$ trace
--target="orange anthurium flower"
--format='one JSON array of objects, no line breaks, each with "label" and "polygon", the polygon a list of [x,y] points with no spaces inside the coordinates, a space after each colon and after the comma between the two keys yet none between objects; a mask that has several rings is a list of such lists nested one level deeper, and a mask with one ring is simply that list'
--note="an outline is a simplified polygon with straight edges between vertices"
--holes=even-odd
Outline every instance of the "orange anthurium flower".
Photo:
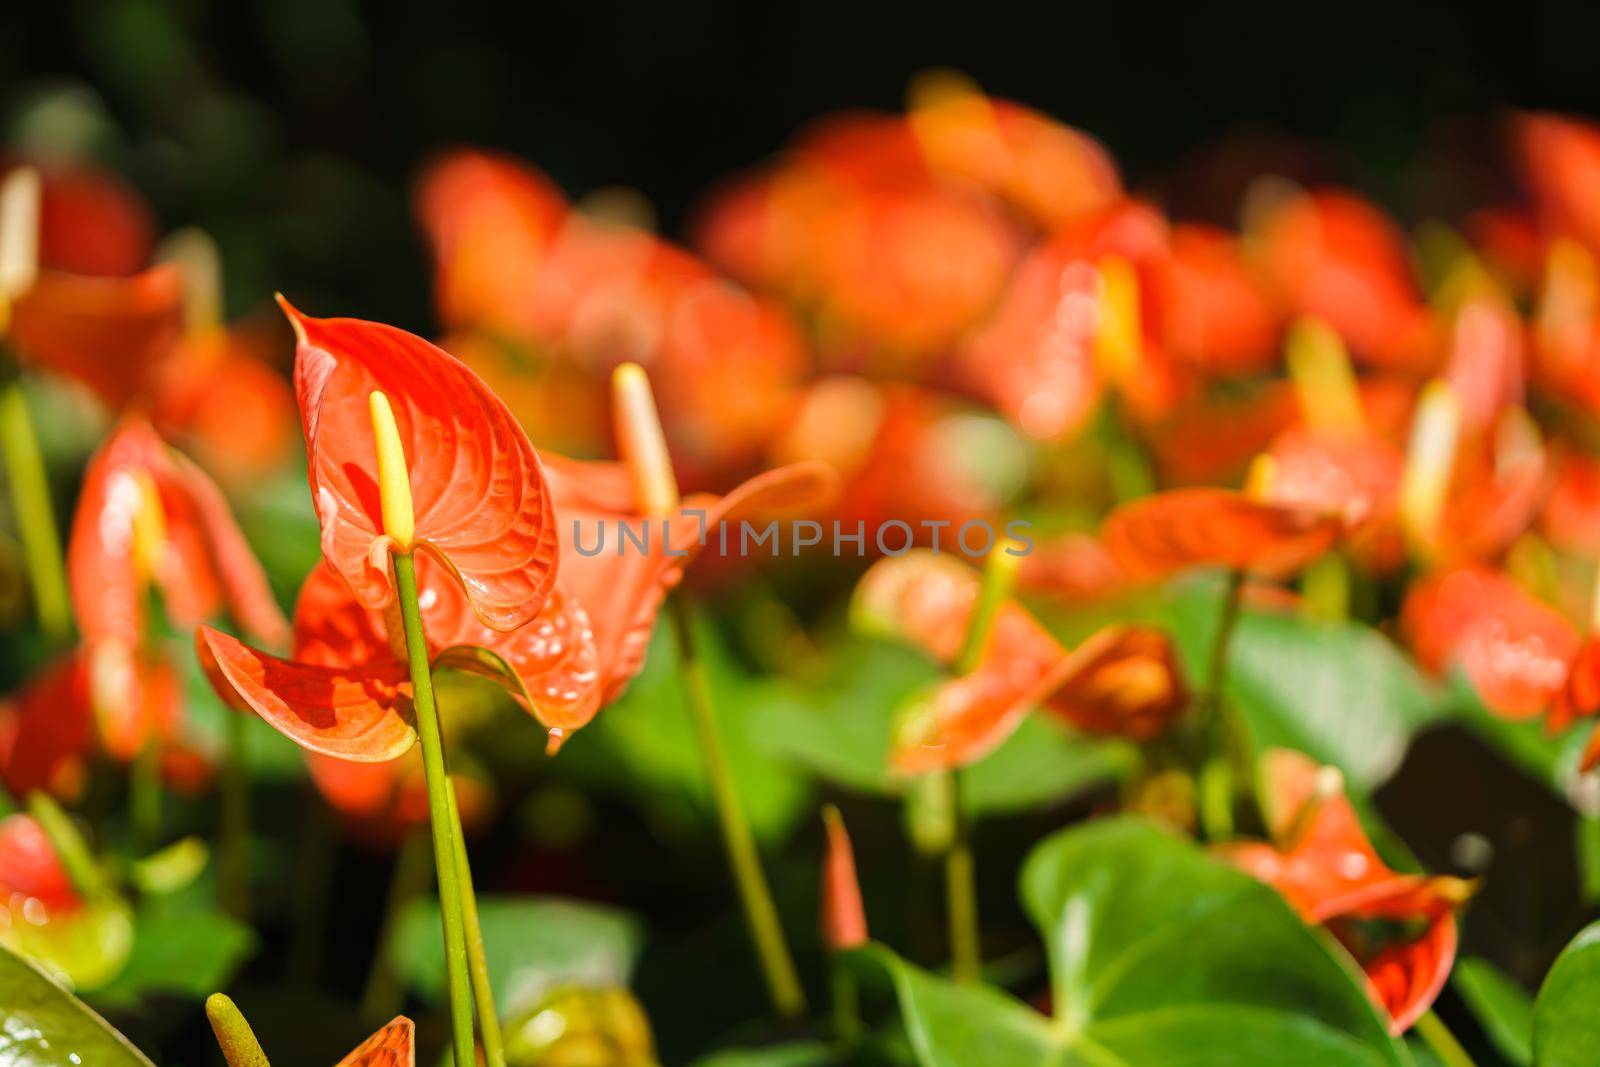
[{"label": "orange anthurium flower", "polygon": [[1540,532],[1558,549],[1586,556],[1600,555],[1600,457],[1566,448],[1558,452],[1554,460],[1549,492],[1539,516]]},{"label": "orange anthurium flower", "polygon": [[920,77],[912,86],[912,108],[907,118],[931,170],[977,184],[1013,204],[1037,227],[1048,232],[1109,205],[1123,195],[1115,164],[1104,147],[1088,135],[1019,104],[986,96],[958,76],[941,74]]},{"label": "orange anthurium flower", "polygon": [[[421,752],[414,747],[397,759],[385,762],[357,762],[307,751],[306,762],[313,784],[329,805],[347,820],[351,829],[362,838],[384,846],[398,844],[409,830],[428,825],[429,811]],[[469,830],[482,824],[491,811],[493,796],[488,784],[467,774],[456,772],[450,774],[463,825]]]},{"label": "orange anthurium flower", "polygon": [[[238,709],[252,711],[308,751],[355,762],[382,762],[403,756],[415,740],[411,717],[409,672],[398,633],[391,636],[384,612],[361,604],[326,560],[306,578],[295,607],[293,656],[285,660],[253,649],[231,636],[203,625],[196,634],[197,652],[217,691]],[[558,586],[546,600],[540,616],[513,631],[492,630],[477,617],[467,595],[446,568],[425,557],[418,560],[419,601],[433,666],[466,670],[497,681],[550,731],[552,752],[566,736],[588,722],[600,706],[601,687],[594,636],[582,606]]]},{"label": "orange anthurium flower", "polygon": [[162,362],[180,337],[182,305],[182,276],[175,266],[161,265],[127,277],[90,276],[45,269],[13,306],[8,340],[25,362],[79,381],[115,410],[151,392]]},{"label": "orange anthurium flower", "polygon": [[1512,125],[1512,138],[1522,169],[1524,183],[1529,187],[1546,230],[1554,234],[1574,236],[1592,248],[1600,248],[1600,213],[1595,206],[1591,189],[1600,178],[1600,128],[1590,121],[1551,113],[1524,112],[1516,116]]},{"label": "orange anthurium flower", "polygon": [[[778,307],[738,289],[694,257],[640,229],[595,219],[573,210],[542,174],[525,164],[475,151],[445,155],[424,175],[417,208],[436,252],[441,315],[459,332],[475,329],[529,344],[592,377],[605,374],[622,361],[636,361],[658,374],[663,417],[684,461],[697,476],[711,477],[748,464],[786,409],[792,388],[809,370],[809,355],[796,327]],[[742,384],[733,394],[721,386],[732,378]],[[531,426],[534,414],[512,405]]]},{"label": "orange anthurium flower", "polygon": [[198,467],[163,442],[143,416],[128,415],[118,425],[87,467],[68,547],[69,578],[79,627],[91,652],[109,642],[130,650],[145,638],[146,585],[160,590],[165,611],[177,625],[187,627],[225,612],[253,637],[269,644],[286,643],[289,629],[272,595],[264,572],[252,553],[221,492]]},{"label": "orange anthurium flower", "polygon": [[1243,253],[1237,238],[1222,230],[1195,224],[1177,224],[1171,230],[1169,259],[1161,294],[1164,340],[1173,358],[1218,374],[1247,374],[1271,369],[1277,362],[1277,344],[1285,318],[1264,278]]},{"label": "orange anthurium flower", "polygon": [[[25,814],[13,814],[0,819],[0,899],[19,911],[12,921],[25,921],[40,925],[46,919],[68,914],[82,907],[84,902],[59,859],[47,834],[33,817]],[[29,909],[42,909],[44,914],[27,915]]]},{"label": "orange anthurium flower", "polygon": [[[41,172],[42,184],[39,211],[39,264],[45,268],[78,275],[123,276],[136,274],[149,260],[157,232],[154,216],[138,194],[114,174],[83,165],[29,162]],[[11,161],[0,161],[0,178],[9,171]]]},{"label": "orange anthurium flower", "polygon": [[333,1067],[415,1067],[414,1022],[406,1016],[397,1016],[337,1063]]},{"label": "orange anthurium flower", "polygon": [[1242,570],[1274,577],[1293,573],[1333,547],[1346,530],[1345,518],[1336,511],[1293,503],[1278,503],[1255,494],[1230,489],[1196,487],[1164,491],[1120,505],[1106,518],[1100,535],[1119,564],[1133,577],[1146,580],[1162,578],[1191,567],[1208,566]]},{"label": "orange anthurium flower", "polygon": [[[1372,847],[1336,773],[1299,753],[1280,749],[1267,752],[1262,761],[1264,805],[1274,843],[1232,843],[1218,846],[1218,851],[1233,864],[1279,891],[1307,923],[1324,925],[1349,949],[1367,976],[1369,995],[1389,1016],[1391,1034],[1403,1034],[1432,1005],[1446,981],[1455,956],[1457,932],[1454,910],[1471,892],[1471,884],[1452,877],[1398,873],[1388,867]],[[1402,933],[1387,943],[1372,943],[1369,931],[1377,923],[1401,925]]]},{"label": "orange anthurium flower", "polygon": [[1560,691],[1581,643],[1576,629],[1558,612],[1533,598],[1503,573],[1479,564],[1436,571],[1415,584],[1408,593],[1401,613],[1400,626],[1420,665],[1437,674],[1458,663],[1488,708],[1507,719],[1527,719],[1542,713]]},{"label": "orange anthurium flower", "polygon": [[1294,313],[1315,316],[1332,326],[1358,359],[1376,367],[1414,374],[1428,373],[1439,359],[1438,329],[1420,291],[1400,232],[1375,207],[1351,193],[1325,189],[1282,196],[1263,208],[1252,221],[1247,243]]},{"label": "orange anthurium flower", "polygon": [[[641,668],[657,615],[668,592],[680,582],[687,567],[711,545],[737,544],[741,519],[805,514],[833,497],[838,479],[821,463],[798,463],[768,471],[743,483],[724,496],[692,493],[664,514],[645,503],[628,464],[621,462],[584,462],[549,455],[546,465],[562,531],[562,584],[587,613],[593,628],[604,704],[616,699]],[[645,539],[642,548],[621,540],[624,528]]]},{"label": "orange anthurium flower", "polygon": [[15,794],[41,789],[66,798],[76,798],[84,788],[89,760],[98,752],[124,763],[130,762],[153,743],[160,747],[163,777],[175,787],[191,792],[210,778],[209,761],[180,738],[182,703],[180,682],[172,663],[162,655],[138,650],[129,655],[103,654],[94,659],[79,651],[53,664],[0,707],[0,780]]},{"label": "orange anthurium flower", "polygon": [[310,486],[321,530],[323,555],[364,605],[379,611],[394,600],[388,552],[395,540],[382,532],[369,397],[376,390],[388,396],[403,444],[417,520],[414,541],[461,583],[473,612],[490,628],[507,632],[532,621],[542,613],[556,581],[557,534],[548,488],[536,453],[511,412],[464,364],[424,340],[389,326],[350,319],[312,319],[283,304],[298,337],[294,378],[305,432]]},{"label": "orange anthurium flower", "polygon": [[823,865],[821,900],[821,925],[823,942],[832,953],[846,951],[862,946],[868,939],[868,928],[857,875],[854,855],[848,832],[836,807],[828,805],[822,809],[827,841]]},{"label": "orange anthurium flower", "polygon": [[[960,767],[981,759],[1005,740],[1033,707],[1041,707],[1081,731],[1146,740],[1164,731],[1189,703],[1171,643],[1164,633],[1146,628],[1114,626],[1103,629],[1070,653],[1019,604],[1012,600],[1001,607],[975,669],[942,682],[919,700],[903,719],[890,760],[897,770],[909,773]],[[981,582],[976,570],[950,556],[921,551],[878,561],[859,584],[851,613],[862,630],[908,642],[946,665],[956,660],[972,618]]]}]

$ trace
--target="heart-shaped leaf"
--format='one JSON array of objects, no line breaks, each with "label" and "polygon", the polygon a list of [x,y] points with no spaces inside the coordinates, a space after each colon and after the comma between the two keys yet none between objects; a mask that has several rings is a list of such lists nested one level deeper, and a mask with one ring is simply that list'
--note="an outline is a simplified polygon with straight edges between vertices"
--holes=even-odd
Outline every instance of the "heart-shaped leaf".
[{"label": "heart-shaped leaf", "polygon": [[[546,993],[559,985],[626,986],[642,946],[642,931],[637,921],[625,913],[592,904],[547,897],[489,896],[479,899],[479,915],[496,1005],[502,1016],[529,1009]],[[441,1003],[447,991],[439,910],[434,901],[417,901],[403,913],[390,943],[396,967],[419,997],[431,1003]]]},{"label": "heart-shaped leaf", "polygon": [[118,978],[91,998],[102,1007],[133,1005],[145,997],[158,995],[175,996],[198,1001],[229,984],[234,974],[256,948],[256,937],[249,927],[216,911],[141,913],[135,919],[133,952]]},{"label": "heart-shaped leaf", "polygon": [[834,1053],[828,1046],[817,1042],[806,1041],[789,1043],[761,1048],[735,1049],[724,1050],[694,1061],[693,1067],[825,1067],[838,1062]]},{"label": "heart-shaped leaf", "polygon": [[0,1062],[10,1067],[58,1067],[68,1064],[102,1067],[152,1067],[151,1062],[94,1012],[18,956],[0,948],[0,1004],[4,1004],[4,1023],[0,1027]]},{"label": "heart-shaped leaf", "polygon": [[1541,1067],[1586,1067],[1600,1061],[1600,1020],[1594,1007],[1600,1002],[1600,921],[1589,925],[1564,949],[1546,976],[1533,1007],[1532,1047],[1534,1062]]},{"label": "heart-shaped leaf", "polygon": [[1533,1002],[1528,993],[1486,959],[1469,957],[1458,961],[1452,976],[1452,983],[1498,1051],[1516,1067],[1529,1067],[1533,1062],[1532,1042]]},{"label": "heart-shaped leaf", "polygon": [[1198,849],[1138,819],[1107,819],[1058,834],[1037,848],[1025,865],[1021,888],[1028,910],[1046,938],[1053,978],[1053,1019],[992,988],[960,986],[921,971],[881,947],[870,950],[891,972],[918,1062],[928,1067],[976,1063],[1101,1065],[1159,1063],[1166,1065],[1404,1065],[1410,1056],[1392,1040],[1352,968],[1320,940],[1271,889],[1213,860]]}]

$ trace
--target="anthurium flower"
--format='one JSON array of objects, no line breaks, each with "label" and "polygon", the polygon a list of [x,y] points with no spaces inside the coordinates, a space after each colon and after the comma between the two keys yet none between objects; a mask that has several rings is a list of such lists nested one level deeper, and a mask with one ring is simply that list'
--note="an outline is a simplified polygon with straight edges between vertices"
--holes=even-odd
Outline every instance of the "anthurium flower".
[{"label": "anthurium flower", "polygon": [[133,930],[125,904],[108,895],[105,899],[88,899],[74,885],[51,840],[39,822],[31,815],[13,814],[0,819],[0,945],[41,964],[47,971],[87,991],[103,986],[122,970],[132,949]]},{"label": "anthurium flower", "polygon": [[[1010,600],[1000,608],[976,666],[968,673],[940,682],[919,697],[903,716],[890,759],[896,769],[909,773],[966,766],[1002,744],[1032,708],[1040,707],[1082,732],[1146,740],[1163,732],[1187,706],[1188,697],[1170,641],[1163,633],[1143,627],[1115,626],[1104,628],[1070,653],[1019,603]],[[909,643],[942,663],[953,663],[964,643],[982,583],[977,571],[952,556],[918,551],[878,561],[863,577],[852,604],[852,619],[861,631]]]},{"label": "anthurium flower", "polygon": [[[805,391],[790,420],[771,441],[769,456],[776,463],[820,462],[834,469],[841,483],[837,497],[822,519],[838,521],[842,530],[854,532],[860,523],[867,551],[875,551],[881,529],[885,544],[896,548],[909,536],[926,544],[930,528],[944,527],[947,548],[965,524],[974,519],[993,520],[1025,480],[1026,453],[1014,430],[975,406],[938,391],[906,383],[881,383],[849,375],[818,379]],[[910,533],[885,528],[890,523],[906,525]]]},{"label": "anthurium flower", "polygon": [[[1366,973],[1369,995],[1388,1014],[1392,1034],[1403,1034],[1433,1003],[1448,977],[1456,953],[1457,931],[1454,911],[1469,895],[1471,886],[1457,878],[1398,873],[1387,866],[1372,847],[1334,769],[1321,767],[1301,753],[1278,749],[1267,752],[1262,761],[1263,803],[1273,843],[1228,843],[1217,848],[1231,863],[1278,890],[1308,923],[1326,926],[1352,954]],[[1399,934],[1383,939],[1382,932],[1398,926]]]},{"label": "anthurium flower", "polygon": [[409,548],[382,531],[369,398],[376,391],[388,397],[400,435],[417,517],[413,543],[435,559],[463,587],[469,607],[488,628],[507,632],[534,620],[544,609],[556,582],[557,534],[548,490],[538,458],[520,425],[501,401],[460,361],[418,337],[388,326],[351,319],[313,319],[282,303],[298,338],[294,377],[306,440],[309,480],[325,558],[364,606],[379,611],[394,601],[388,550]]},{"label": "anthurium flower", "polygon": [[[216,993],[206,999],[206,1014],[228,1067],[259,1067],[269,1061],[249,1024],[232,1000],[224,994]],[[368,1037],[333,1067],[416,1067],[414,1024],[408,1017],[398,1016]]]},{"label": "anthurium flower", "polygon": [[[250,710],[308,751],[355,762],[381,762],[402,757],[415,741],[410,700],[411,682],[400,633],[391,633],[385,612],[362,604],[326,560],[314,569],[302,586],[295,608],[293,652],[287,660],[261,652],[222,632],[202,626],[196,634],[197,652],[217,691],[237,708]],[[497,681],[550,731],[552,751],[571,732],[588,722],[600,705],[602,687],[594,634],[582,605],[557,585],[536,619],[510,632],[491,629],[476,615],[467,593],[445,567],[426,556],[418,560],[419,602],[433,666],[462,669]]]},{"label": "anthurium flower", "polygon": [[836,807],[829,805],[823,808],[826,840],[822,877],[821,906],[821,927],[824,944],[833,952],[843,952],[864,945],[868,938],[868,929],[856,869],[854,854],[848,832]]},{"label": "anthurium flower", "polygon": [[68,547],[69,578],[79,627],[92,655],[109,642],[126,651],[136,647],[146,638],[146,587],[160,591],[164,610],[174,623],[186,628],[225,612],[255,639],[274,645],[287,641],[288,627],[272,595],[265,574],[238,527],[221,492],[197,466],[164,443],[142,415],[125,416],[92,459],[86,471]]},{"label": "anthurium flower", "polygon": [[[790,401],[790,392],[810,369],[810,357],[795,326],[777,305],[751,296],[684,251],[643,230],[590,217],[570,207],[546,178],[528,164],[467,150],[442,157],[426,172],[418,193],[418,213],[435,249],[441,314],[460,335],[478,331],[531,346],[594,380],[626,360],[650,366],[659,378],[663,416],[685,464],[697,478],[711,479],[749,464]],[[544,426],[516,402],[514,389],[508,399],[526,424]],[[733,395],[719,386],[732,378],[742,385]],[[476,349],[462,346],[461,355],[475,357]]]},{"label": "anthurium flower", "polygon": [[1529,719],[1544,711],[1562,688],[1580,644],[1578,632],[1562,614],[1532,597],[1502,572],[1481,564],[1440,570],[1421,578],[1407,593],[1399,624],[1420,665],[1436,674],[1458,664],[1489,709],[1508,719]]},{"label": "anthurium flower", "polygon": [[333,1067],[415,1067],[415,1050],[414,1023],[408,1017],[398,1016],[373,1034]]},{"label": "anthurium flower", "polygon": [[[428,826],[429,810],[421,752],[414,747],[398,758],[387,762],[358,762],[308,751],[305,760],[313,784],[332,809],[344,817],[355,836],[383,845],[397,845],[409,831]],[[492,811],[492,792],[489,784],[469,774],[453,771],[451,779],[464,828],[470,831],[483,823]]]},{"label": "anthurium flower", "polygon": [[1414,276],[1403,238],[1396,227],[1373,206],[1353,194],[1337,189],[1286,192],[1259,206],[1250,221],[1246,245],[1294,313],[1314,316],[1328,323],[1342,337],[1356,359],[1376,367],[1413,374],[1425,374],[1436,366],[1441,354],[1437,328]]},{"label": "anthurium flower", "polygon": [[0,162],[0,180],[18,165],[34,167],[42,178],[39,211],[39,264],[48,269],[89,276],[123,276],[135,274],[149,261],[157,232],[154,216],[137,192],[113,173],[75,163],[33,159]]},{"label": "anthurium flower", "polygon": [[[832,499],[838,482],[831,469],[820,463],[798,463],[761,473],[724,495],[691,494],[662,512],[643,497],[627,462],[577,461],[548,455],[546,465],[562,531],[561,582],[577,604],[581,604],[592,624],[603,704],[617,698],[641,668],[657,615],[669,591],[680,583],[689,564],[711,545],[738,544],[741,520],[806,514]],[[623,528],[638,536],[647,530],[642,547],[621,541]]]},{"label": "anthurium flower", "polygon": [[1048,232],[1108,206],[1123,194],[1114,162],[1104,147],[1092,137],[1019,104],[987,96],[960,77],[942,72],[919,77],[912,85],[909,124],[930,167],[936,174],[947,174],[979,185],[1017,207],[1038,229]]},{"label": "anthurium flower", "polygon": [[1277,577],[1296,571],[1333,547],[1347,528],[1341,512],[1295,503],[1280,503],[1271,498],[1271,461],[1254,466],[1253,471],[1268,473],[1252,491],[1199,487],[1164,491],[1120,505],[1104,521],[1100,535],[1119,564],[1134,578],[1157,579],[1196,566],[1222,567]]},{"label": "anthurium flower", "polygon": [[1593,248],[1600,248],[1600,212],[1596,209],[1591,190],[1600,176],[1600,128],[1590,121],[1552,113],[1526,112],[1515,115],[1511,130],[1514,150],[1521,166],[1523,179],[1532,194],[1542,223],[1548,233],[1573,236]]},{"label": "anthurium flower", "polygon": [[1584,556],[1600,555],[1600,457],[1570,448],[1562,448],[1553,456],[1549,493],[1538,516],[1539,531],[1555,548]]}]

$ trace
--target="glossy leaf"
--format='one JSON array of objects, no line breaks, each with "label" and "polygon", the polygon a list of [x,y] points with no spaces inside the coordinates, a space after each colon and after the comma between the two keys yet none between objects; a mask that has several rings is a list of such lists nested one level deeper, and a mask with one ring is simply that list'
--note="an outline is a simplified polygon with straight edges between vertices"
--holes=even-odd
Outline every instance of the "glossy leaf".
[{"label": "glossy leaf", "polygon": [[1533,999],[1526,991],[1486,959],[1469,957],[1458,960],[1452,976],[1452,983],[1498,1051],[1516,1067],[1530,1067],[1532,1062]]},{"label": "glossy leaf", "polygon": [[729,1049],[717,1052],[694,1061],[692,1067],[829,1067],[837,1062],[833,1049],[829,1046],[818,1042],[802,1041],[760,1048]]},{"label": "glossy leaf", "polygon": [[[643,933],[637,922],[625,913],[597,905],[548,897],[486,895],[479,900],[479,912],[496,1006],[503,1015],[532,1006],[550,989],[566,984],[626,986],[642,946]],[[437,904],[418,900],[403,913],[391,943],[397,968],[418,996],[431,1003],[441,1003],[447,990]]]},{"label": "glossy leaf", "polygon": [[1053,983],[1053,1019],[989,987],[963,987],[921,971],[881,947],[868,950],[891,973],[918,1064],[927,1067],[990,1063],[1100,1067],[1114,1063],[1202,1065],[1402,1065],[1410,1059],[1387,1035],[1382,1021],[1349,971],[1272,891],[1210,859],[1193,846],[1139,820],[1113,818],[1057,834],[1033,851],[1020,880],[1027,910],[1047,940]]},{"label": "glossy leaf", "polygon": [[69,1063],[107,1067],[152,1067],[151,1062],[93,1011],[20,958],[0,948],[0,1002],[5,1005],[6,1021],[0,1029],[0,1061],[11,1067],[57,1067]]},{"label": "glossy leaf", "polygon": [[1600,1022],[1596,1019],[1595,1005],[1600,999],[1600,922],[1585,928],[1562,952],[1546,976],[1533,1007],[1532,1043],[1534,1062],[1541,1067],[1586,1067],[1600,1059]]}]

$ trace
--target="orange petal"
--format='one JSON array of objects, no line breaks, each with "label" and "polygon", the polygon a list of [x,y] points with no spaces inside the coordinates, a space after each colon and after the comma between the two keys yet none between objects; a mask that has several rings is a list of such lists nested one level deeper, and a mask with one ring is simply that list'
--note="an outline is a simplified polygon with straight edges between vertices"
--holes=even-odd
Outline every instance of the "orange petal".
[{"label": "orange petal", "polygon": [[169,264],[127,278],[95,277],[45,270],[14,307],[9,337],[25,361],[84,383],[109,406],[117,410],[150,392],[162,363],[178,340],[181,324],[181,272]]},{"label": "orange petal", "polygon": [[1101,536],[1116,559],[1133,576],[1149,579],[1161,578],[1193,566],[1219,566],[1276,576],[1292,573],[1333,547],[1344,527],[1337,515],[1261,502],[1229,489],[1191,488],[1158,493],[1120,506],[1105,520]]},{"label": "orange petal", "polygon": [[203,625],[196,633],[197,652],[211,677],[225,682],[228,690],[276,729],[307,750],[354,761],[374,762],[395,759],[411,748],[416,736],[410,722],[409,682],[403,666],[393,661],[359,666],[336,667],[287,661],[252,649],[230,636]]},{"label": "orange petal", "polygon": [[0,703],[0,778],[13,795],[24,796],[36,788],[72,798],[83,784],[85,767],[95,745],[94,719],[89,699],[88,678],[81,655],[71,654],[49,665],[17,694]]},{"label": "orange petal", "polygon": [[1552,231],[1571,234],[1593,247],[1600,247],[1600,209],[1596,208],[1592,190],[1600,177],[1600,130],[1590,121],[1549,113],[1528,112],[1516,116],[1512,132],[1526,184],[1530,187],[1541,215]]},{"label": "orange petal", "polygon": [[1373,206],[1351,193],[1327,189],[1287,196],[1267,208],[1255,222],[1249,241],[1261,264],[1295,313],[1316,316],[1331,325],[1345,341],[1355,358],[1376,366],[1419,375],[1429,372],[1438,361],[1437,330],[1414,277],[1404,239],[1397,228]]},{"label": "orange petal", "polygon": [[1489,709],[1511,720],[1529,718],[1543,711],[1561,688],[1581,642],[1575,628],[1558,612],[1533,598],[1507,576],[1481,565],[1442,570],[1416,583],[1406,597],[1400,624],[1420,664],[1437,673],[1458,662]]},{"label": "orange petal", "polygon": [[1219,228],[1190,224],[1173,226],[1171,237],[1171,260],[1162,295],[1162,327],[1167,348],[1174,357],[1215,373],[1238,374],[1269,370],[1277,363],[1277,343],[1284,319],[1264,280],[1240,252],[1238,239]]},{"label": "orange petal", "polygon": [[1082,731],[1146,741],[1165,731],[1186,710],[1190,696],[1181,676],[1175,648],[1166,633],[1150,628],[1112,625],[1096,633],[1071,653],[1046,707]]},{"label": "orange petal", "polygon": [[1390,1016],[1389,1032],[1397,1037],[1405,1032],[1429,1009],[1440,993],[1453,965],[1457,948],[1457,923],[1454,914],[1445,912],[1434,919],[1420,937],[1389,946],[1363,964],[1372,997]]},{"label": "orange petal", "polygon": [[413,1021],[404,1016],[397,1016],[340,1061],[334,1067],[415,1067],[414,1026]]},{"label": "orange petal", "polygon": [[848,832],[837,810],[830,805],[825,807],[823,815],[827,838],[822,877],[821,908],[821,925],[823,941],[831,952],[840,952],[859,947],[866,942],[869,936],[852,847]]},{"label": "orange petal", "polygon": [[392,327],[350,319],[311,319],[285,307],[299,334],[295,378],[307,443],[309,479],[321,529],[323,553],[367,606],[382,609],[392,598],[389,568],[373,565],[372,548],[382,534],[368,396],[376,389],[386,394],[393,409],[408,461],[418,541],[458,576],[476,613],[489,627],[507,631],[536,618],[555,583],[558,546],[554,514],[540,463],[526,435],[504,404],[462,363],[426,341]]}]

